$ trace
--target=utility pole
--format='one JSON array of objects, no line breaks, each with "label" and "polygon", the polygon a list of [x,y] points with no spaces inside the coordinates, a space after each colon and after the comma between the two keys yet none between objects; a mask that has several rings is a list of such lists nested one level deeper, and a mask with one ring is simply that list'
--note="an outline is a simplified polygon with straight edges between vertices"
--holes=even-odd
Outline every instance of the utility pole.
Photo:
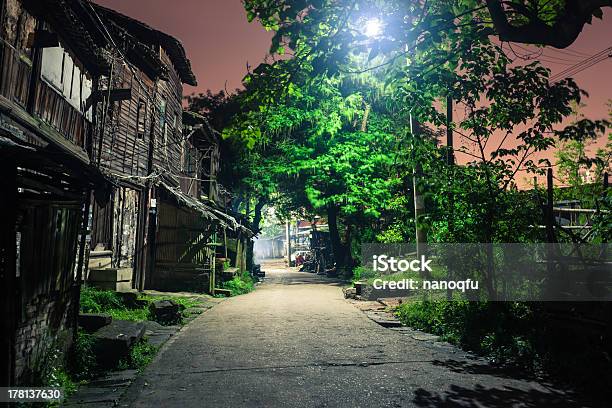
[{"label": "utility pole", "polygon": [[287,253],[288,265],[290,268],[291,264],[291,254],[292,250],[291,245],[290,224],[290,223],[289,219],[286,223],[286,239],[287,245],[286,243]]},{"label": "utility pole", "polygon": [[[453,101],[451,93],[447,97],[447,125],[446,123],[447,131],[447,153],[446,160],[450,171],[454,163],[453,138]],[[453,170],[448,181],[448,199],[449,203],[448,208],[448,226],[449,234],[453,239],[454,229],[454,197],[452,187],[454,172]],[[452,268],[448,268],[449,274],[447,279],[451,280],[455,277],[452,274]],[[447,292],[447,300],[452,300],[452,290],[448,289]]]},{"label": "utility pole", "polygon": [[453,121],[453,100],[450,94],[447,97],[447,149],[448,147],[447,156],[447,163],[449,166],[454,164],[453,135],[453,131],[452,127]]},{"label": "utility pole", "polygon": [[416,140],[415,129],[416,127],[411,112],[409,117],[410,123],[410,130],[413,141],[412,145],[413,147],[413,158],[415,162],[413,166],[413,174],[412,178],[413,184],[413,192],[414,210],[415,226],[416,248],[417,257],[419,260],[423,252],[423,246],[426,242],[426,232],[420,225],[420,217],[424,214],[425,206],[424,199],[421,193],[419,183],[419,178],[421,171],[420,165],[416,161],[415,148],[416,150]]}]

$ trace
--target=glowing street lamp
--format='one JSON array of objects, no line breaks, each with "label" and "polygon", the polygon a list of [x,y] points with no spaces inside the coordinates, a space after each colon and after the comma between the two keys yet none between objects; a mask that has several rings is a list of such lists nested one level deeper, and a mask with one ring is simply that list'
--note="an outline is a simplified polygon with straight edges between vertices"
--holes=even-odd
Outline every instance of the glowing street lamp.
[{"label": "glowing street lamp", "polygon": [[382,21],[378,18],[371,18],[366,21],[364,27],[364,35],[371,38],[379,37],[382,33],[383,29],[383,25]]}]

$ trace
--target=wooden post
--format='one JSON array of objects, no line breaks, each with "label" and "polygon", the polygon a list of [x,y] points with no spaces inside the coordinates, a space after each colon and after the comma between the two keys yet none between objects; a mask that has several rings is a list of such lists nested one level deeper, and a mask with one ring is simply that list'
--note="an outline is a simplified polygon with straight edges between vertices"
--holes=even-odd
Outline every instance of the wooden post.
[{"label": "wooden post", "polygon": [[291,253],[292,251],[291,246],[290,227],[290,221],[286,221],[286,247],[287,253],[288,265],[290,268],[291,264]]},{"label": "wooden post", "polygon": [[89,233],[89,219],[91,203],[92,190],[88,188],[85,194],[84,205],[82,213],[82,219],[78,255],[76,277],[73,283],[73,340],[76,341],[78,334],[78,319],[80,307],[80,291],[83,280],[83,274],[85,254],[85,247],[87,244],[87,237]]},{"label": "wooden post", "polygon": [[545,221],[547,240],[545,251],[546,255],[546,266],[548,277],[548,286],[547,288],[551,295],[556,297],[560,288],[558,284],[558,280],[559,276],[556,275],[556,265],[555,252],[553,243],[555,242],[554,224],[553,195],[553,175],[552,168],[547,168],[547,198],[545,216]]},{"label": "wooden post", "polygon": [[555,224],[553,205],[554,207],[553,196],[553,173],[552,168],[549,167],[547,170],[547,193],[546,216],[546,223],[547,243],[555,243],[554,222]]},{"label": "wooden post", "polygon": [[412,179],[413,189],[414,213],[415,225],[415,237],[417,258],[420,258],[423,252],[423,245],[427,242],[426,231],[421,226],[419,221],[425,211],[425,207],[424,198],[421,194],[419,182],[420,172],[421,174],[421,168],[416,161],[416,156],[415,152],[416,146],[416,129],[418,125],[413,119],[412,114],[410,114],[410,130],[413,142],[412,147],[412,154],[415,161],[413,168],[413,175]]},{"label": "wooden post", "polygon": [[[447,164],[449,168],[454,165],[453,134],[453,100],[450,94],[447,97],[447,151]],[[449,178],[448,185],[449,185],[448,196],[449,203],[448,208],[448,226],[449,234],[453,238],[454,230],[454,196],[452,190],[452,184],[453,180]],[[452,290],[448,289],[446,294],[447,300],[452,300]],[[446,279],[453,280],[454,277],[451,274],[453,268],[448,268],[449,274]],[[452,178],[454,175],[454,171],[453,173]]]},{"label": "wooden post", "polygon": [[[38,47],[34,47],[32,51],[32,67],[28,87],[28,93],[26,106],[27,113],[34,114],[37,96],[37,90],[40,77],[42,62],[42,48]],[[38,19],[36,24],[35,35],[41,31],[43,27],[42,19]]]},{"label": "wooden post", "polygon": [[447,165],[453,165],[455,160],[454,159],[454,152],[453,131],[452,127],[453,121],[453,100],[451,95],[447,95],[447,149],[448,147],[447,156]]},{"label": "wooden post", "polygon": [[0,247],[0,302],[2,306],[3,316],[0,325],[2,333],[0,337],[1,350],[0,355],[0,386],[10,386],[14,384],[15,356],[15,332],[17,321],[16,292],[16,261],[17,257],[16,240],[16,229],[17,207],[18,203],[16,178],[17,174],[15,160],[8,155],[2,155],[0,162],[0,190],[3,196],[0,200]]}]

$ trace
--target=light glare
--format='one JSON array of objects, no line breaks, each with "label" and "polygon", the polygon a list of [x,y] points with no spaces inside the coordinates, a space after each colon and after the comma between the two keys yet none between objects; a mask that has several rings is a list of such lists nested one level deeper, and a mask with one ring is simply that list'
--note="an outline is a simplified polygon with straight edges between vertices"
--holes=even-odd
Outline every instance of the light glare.
[{"label": "light glare", "polygon": [[367,37],[376,37],[381,35],[382,33],[382,23],[380,19],[376,18],[372,18],[370,19],[369,19],[365,22],[364,33]]}]

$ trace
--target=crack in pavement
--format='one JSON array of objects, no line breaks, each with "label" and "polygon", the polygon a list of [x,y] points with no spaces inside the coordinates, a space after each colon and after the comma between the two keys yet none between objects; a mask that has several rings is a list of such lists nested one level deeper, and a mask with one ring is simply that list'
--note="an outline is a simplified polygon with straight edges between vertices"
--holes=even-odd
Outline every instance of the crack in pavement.
[{"label": "crack in pavement", "polygon": [[[269,370],[280,369],[305,368],[330,367],[363,367],[384,365],[397,364],[420,363],[434,363],[433,359],[428,359],[426,360],[407,360],[397,361],[347,362],[312,363],[310,364],[283,365],[271,366],[247,367],[235,367],[221,368],[202,370],[184,370],[181,374],[198,374],[222,372],[243,371]],[[160,376],[171,375],[171,372],[155,372],[153,376]]]}]

